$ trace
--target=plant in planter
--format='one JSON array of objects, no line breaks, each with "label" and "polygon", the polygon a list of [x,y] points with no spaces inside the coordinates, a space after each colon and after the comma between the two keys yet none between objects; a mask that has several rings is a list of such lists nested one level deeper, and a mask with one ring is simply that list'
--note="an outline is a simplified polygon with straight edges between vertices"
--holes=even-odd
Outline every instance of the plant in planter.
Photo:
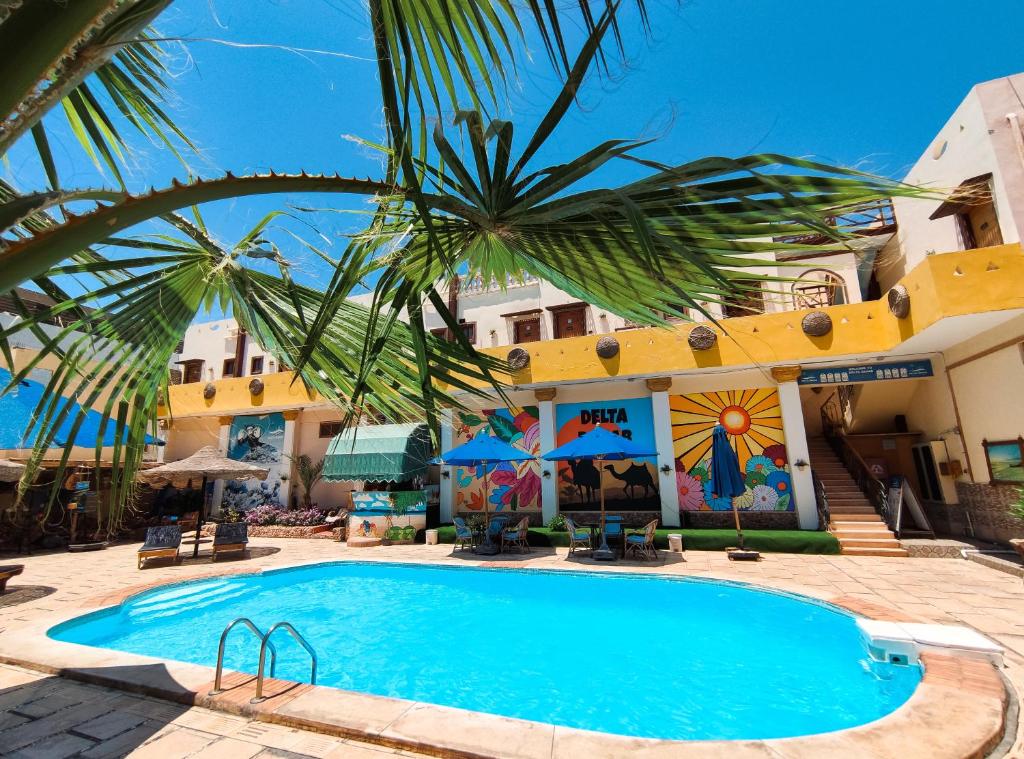
[{"label": "plant in planter", "polygon": [[548,523],[547,526],[550,531],[557,531],[562,532],[567,531],[567,527],[565,517],[559,513],[554,516]]},{"label": "plant in planter", "polygon": [[325,460],[322,456],[315,464],[309,455],[303,454],[292,458],[296,467],[296,474],[303,489],[303,505],[306,510],[312,509],[311,491],[322,478]]}]

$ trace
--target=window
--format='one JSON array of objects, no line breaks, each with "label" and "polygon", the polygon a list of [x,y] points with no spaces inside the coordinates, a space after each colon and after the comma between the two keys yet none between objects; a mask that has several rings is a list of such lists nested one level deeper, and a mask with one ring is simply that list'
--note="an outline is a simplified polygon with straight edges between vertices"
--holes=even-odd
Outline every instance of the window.
[{"label": "window", "polygon": [[341,421],[332,421],[328,422],[321,422],[319,428],[319,438],[333,438],[342,432],[343,426]]},{"label": "window", "polygon": [[459,327],[470,344],[476,344],[476,322],[472,323],[460,322]]},{"label": "window", "polygon": [[177,343],[174,353],[181,355],[184,351],[184,338]]},{"label": "window", "polygon": [[526,343],[540,340],[540,316],[527,319],[519,319],[513,323],[513,335],[515,344]]},{"label": "window", "polygon": [[588,333],[586,322],[587,305],[583,303],[573,303],[557,306],[549,306],[548,310],[552,312],[552,317],[555,339],[583,336]]},{"label": "window", "polygon": [[201,381],[204,361],[201,359],[193,359],[179,362],[182,367],[183,383],[196,383]]},{"label": "window", "polygon": [[255,356],[251,358],[250,367],[250,374],[255,375],[263,373],[264,365],[264,356]]},{"label": "window", "polygon": [[753,280],[735,280],[733,284],[736,288],[735,292],[729,295],[723,305],[723,316],[726,318],[741,317],[764,313],[764,301],[759,281]]},{"label": "window", "polygon": [[985,174],[963,181],[929,218],[933,220],[953,216],[961,248],[966,250],[1003,244],[1003,240],[994,203],[991,174]]},{"label": "window", "polygon": [[226,378],[235,376],[235,358],[224,359],[222,371],[222,377]]},{"label": "window", "polygon": [[801,276],[799,281],[792,285],[794,307],[798,309],[817,308],[848,303],[844,280],[839,276],[830,271],[822,269],[808,270]]},{"label": "window", "polygon": [[442,340],[447,340],[447,328],[443,327],[435,328],[430,330],[431,334],[438,338]]}]

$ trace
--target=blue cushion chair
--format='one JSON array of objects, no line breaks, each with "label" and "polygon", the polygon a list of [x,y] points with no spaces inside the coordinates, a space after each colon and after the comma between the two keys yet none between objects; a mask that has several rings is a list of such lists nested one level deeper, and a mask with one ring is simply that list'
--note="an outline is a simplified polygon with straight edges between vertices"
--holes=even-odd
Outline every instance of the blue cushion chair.
[{"label": "blue cushion chair", "polygon": [[529,518],[524,516],[514,527],[503,530],[501,534],[501,546],[503,551],[506,546],[515,546],[522,552],[529,552],[528,538]]},{"label": "blue cushion chair", "polygon": [[654,544],[655,532],[659,520],[653,520],[645,525],[642,531],[630,533],[625,539],[625,553],[632,551],[636,557],[644,560],[651,559],[657,559],[657,551]]},{"label": "blue cushion chair", "polygon": [[593,546],[590,531],[580,528],[570,517],[565,517],[565,522],[570,542],[569,553],[570,557],[578,548],[582,550],[593,551]]},{"label": "blue cushion chair", "polygon": [[462,517],[456,517],[452,520],[456,530],[455,541],[456,548],[461,548],[464,550],[467,546],[470,548],[474,547],[475,537],[473,531]]}]

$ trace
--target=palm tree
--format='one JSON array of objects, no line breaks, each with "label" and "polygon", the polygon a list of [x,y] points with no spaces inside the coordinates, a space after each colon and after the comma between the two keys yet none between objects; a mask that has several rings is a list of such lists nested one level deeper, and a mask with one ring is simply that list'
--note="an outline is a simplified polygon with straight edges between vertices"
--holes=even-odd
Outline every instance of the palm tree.
[{"label": "palm tree", "polygon": [[306,510],[312,508],[311,491],[322,478],[325,458],[321,457],[315,464],[311,457],[305,453],[293,458],[296,468],[296,473],[303,487],[303,505]]},{"label": "palm tree", "polygon": [[[154,432],[157,398],[166,391],[170,354],[195,316],[217,302],[268,351],[293,368],[301,381],[344,409],[351,424],[368,408],[395,421],[425,417],[434,429],[438,404],[457,405],[456,390],[475,392],[482,381],[501,390],[501,364],[474,351],[436,287],[464,271],[499,280],[531,273],[582,299],[644,324],[658,325],[685,306],[700,311],[742,289],[761,252],[809,247],[771,242],[773,237],[817,233],[839,245],[853,227],[840,231],[834,220],[913,189],[861,173],[771,154],[670,165],[644,156],[645,141],[612,139],[546,167],[535,159],[570,109],[588,73],[603,66],[619,49],[619,2],[564,6],[533,0],[450,0],[438,7],[413,0],[369,0],[367,21],[375,44],[386,130],[383,171],[375,178],[276,173],[212,178],[190,177],[139,196],[126,191],[117,166],[131,146],[120,131],[129,128],[156,137],[175,151],[192,147],[161,106],[165,90],[162,52],[149,27],[171,0],[23,0],[0,9],[0,158],[21,139],[33,141],[49,186],[29,189],[0,184],[0,293],[30,282],[54,298],[57,304],[0,333],[0,349],[13,367],[9,340],[17,329],[32,329],[44,344],[36,359],[12,374],[14,384],[51,355],[60,360],[36,413],[43,422],[22,483],[30,482],[61,424],[83,422],[58,398],[72,394],[83,408],[96,407],[116,433],[106,529],[113,531],[130,496],[147,428]],[[339,193],[373,198],[376,209],[337,259],[307,243],[334,271],[323,293],[292,281],[286,256],[263,237],[271,213],[232,247],[221,246],[207,229],[198,206],[219,199],[288,192]],[[484,117],[519,63],[515,45],[531,29],[565,84],[524,146],[518,149],[513,124]],[[113,172],[118,188],[62,188],[42,119],[59,104],[86,149]],[[614,188],[597,181],[602,166],[626,160],[645,172],[640,179]],[[423,327],[423,303],[434,305],[457,342],[439,341]],[[347,298],[363,281],[377,281],[370,306],[357,306]],[[584,39],[574,50],[560,31],[570,19],[583,23]],[[426,125],[448,107],[458,112],[450,128]],[[280,273],[268,274],[248,265],[254,257],[274,260]],[[157,220],[167,231],[141,235],[137,225]],[[41,328],[59,317],[64,326],[54,337]],[[468,154],[456,148],[455,134],[468,142]],[[643,0],[636,0],[636,12],[646,21]],[[58,478],[68,462],[69,445],[59,465]]]}]

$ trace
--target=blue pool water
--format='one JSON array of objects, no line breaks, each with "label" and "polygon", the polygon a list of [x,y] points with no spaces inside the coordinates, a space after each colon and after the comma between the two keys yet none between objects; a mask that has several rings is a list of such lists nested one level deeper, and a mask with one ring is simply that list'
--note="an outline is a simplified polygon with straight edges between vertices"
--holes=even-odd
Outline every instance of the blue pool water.
[{"label": "blue pool water", "polygon": [[[852,616],[813,601],[730,583],[616,575],[343,562],[178,584],[139,594],[115,609],[88,615],[53,628],[49,635],[58,640],[214,666],[220,631],[237,616],[249,616],[263,631],[282,619],[292,622],[319,653],[318,684],[612,733],[670,739],[750,739],[795,736],[856,726],[884,716],[906,702],[921,678],[920,668],[873,662],[861,641]],[[278,677],[308,680],[308,656],[283,632],[274,638],[279,654]],[[256,640],[238,627],[229,639],[226,660],[228,668],[256,672]]]}]

